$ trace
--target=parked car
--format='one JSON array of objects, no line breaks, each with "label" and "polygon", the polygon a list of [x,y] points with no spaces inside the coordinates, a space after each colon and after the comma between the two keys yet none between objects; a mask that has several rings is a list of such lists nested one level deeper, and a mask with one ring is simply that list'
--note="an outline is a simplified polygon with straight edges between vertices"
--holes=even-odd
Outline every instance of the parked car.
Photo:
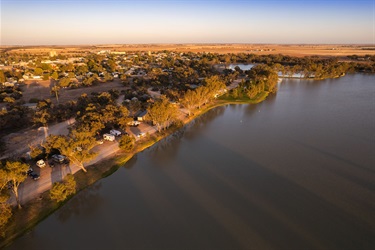
[{"label": "parked car", "polygon": [[66,160],[66,156],[62,155],[60,155],[54,154],[56,155],[52,155],[53,162],[54,161],[58,163],[64,163]]},{"label": "parked car", "polygon": [[113,141],[115,140],[115,136],[112,134],[104,134],[103,137],[104,140]]},{"label": "parked car", "polygon": [[32,174],[31,172],[29,176],[34,180],[37,180],[41,177],[39,175],[34,172],[32,172]]},{"label": "parked car", "polygon": [[111,131],[110,129],[110,134],[111,134],[115,136],[120,136],[121,134],[121,132],[117,130],[112,129]]},{"label": "parked car", "polygon": [[45,162],[43,161],[45,160],[40,159],[42,160],[38,160],[36,163],[36,165],[40,168],[42,168],[46,166]]}]

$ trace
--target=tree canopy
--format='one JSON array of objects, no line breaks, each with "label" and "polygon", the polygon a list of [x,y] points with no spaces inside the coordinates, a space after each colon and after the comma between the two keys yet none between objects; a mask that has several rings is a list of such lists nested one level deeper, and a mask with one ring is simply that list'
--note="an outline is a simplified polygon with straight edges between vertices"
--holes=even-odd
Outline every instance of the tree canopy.
[{"label": "tree canopy", "polygon": [[10,185],[11,189],[11,190],[15,196],[17,203],[18,207],[21,208],[21,204],[19,199],[18,190],[20,184],[27,178],[27,174],[26,174],[29,168],[29,165],[25,163],[18,161],[7,161],[4,168],[2,169],[1,173],[2,185],[6,184]]},{"label": "tree canopy", "polygon": [[73,175],[72,174],[68,174],[64,179],[62,182],[58,182],[54,183],[50,191],[50,198],[55,201],[57,202],[61,202],[65,200],[71,195],[75,193],[76,191],[76,182]]},{"label": "tree canopy", "polygon": [[158,132],[159,132],[163,129],[167,128],[177,120],[178,109],[175,105],[171,104],[167,98],[163,95],[162,95],[160,99],[156,100],[147,110],[148,111],[147,115],[149,118],[157,128]]}]

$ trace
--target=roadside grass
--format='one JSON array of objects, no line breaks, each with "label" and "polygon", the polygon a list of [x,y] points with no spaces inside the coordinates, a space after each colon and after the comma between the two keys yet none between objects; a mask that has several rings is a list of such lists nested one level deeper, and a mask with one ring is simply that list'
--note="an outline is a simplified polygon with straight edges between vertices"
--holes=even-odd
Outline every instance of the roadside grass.
[{"label": "roadside grass", "polygon": [[[130,159],[138,153],[150,147],[159,141],[177,131],[186,124],[210,110],[216,107],[228,104],[255,104],[265,100],[269,93],[264,91],[256,96],[253,100],[246,97],[240,98],[236,98],[227,94],[220,97],[213,102],[204,106],[187,117],[180,123],[158,133],[148,135],[138,141],[131,152],[126,152],[120,149],[114,157],[108,158],[89,166],[87,172],[79,171],[74,175],[77,185],[77,193],[101,179],[109,176],[115,172],[121,167],[125,165]],[[33,200],[23,205],[22,209],[14,208],[11,220],[8,224],[5,233],[6,238],[0,238],[0,249],[9,244],[18,237],[26,233],[46,218],[73,197],[73,195],[63,202],[59,203],[52,201],[49,197],[49,190],[40,195],[39,198]]]}]

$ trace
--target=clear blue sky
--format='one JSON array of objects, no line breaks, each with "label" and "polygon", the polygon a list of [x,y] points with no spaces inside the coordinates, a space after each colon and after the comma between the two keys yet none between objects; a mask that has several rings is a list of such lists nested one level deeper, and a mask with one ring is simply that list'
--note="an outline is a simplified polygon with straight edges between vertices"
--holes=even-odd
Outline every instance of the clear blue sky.
[{"label": "clear blue sky", "polygon": [[203,0],[199,1],[189,0],[136,1],[132,0],[1,0],[1,45],[47,45],[129,43],[350,43],[375,44],[375,0],[241,0],[223,1]]}]

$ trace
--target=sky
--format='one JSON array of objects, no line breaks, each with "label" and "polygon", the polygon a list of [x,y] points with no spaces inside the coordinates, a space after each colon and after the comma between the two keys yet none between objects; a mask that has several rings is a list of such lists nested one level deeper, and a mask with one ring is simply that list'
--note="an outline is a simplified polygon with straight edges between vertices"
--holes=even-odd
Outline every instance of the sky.
[{"label": "sky", "polygon": [[141,0],[137,1],[131,0],[0,0],[1,27],[0,40],[0,45],[70,45],[93,44],[138,44],[161,43],[262,43],[285,44],[369,44],[375,45],[375,0],[221,0],[217,1],[211,0]]}]

